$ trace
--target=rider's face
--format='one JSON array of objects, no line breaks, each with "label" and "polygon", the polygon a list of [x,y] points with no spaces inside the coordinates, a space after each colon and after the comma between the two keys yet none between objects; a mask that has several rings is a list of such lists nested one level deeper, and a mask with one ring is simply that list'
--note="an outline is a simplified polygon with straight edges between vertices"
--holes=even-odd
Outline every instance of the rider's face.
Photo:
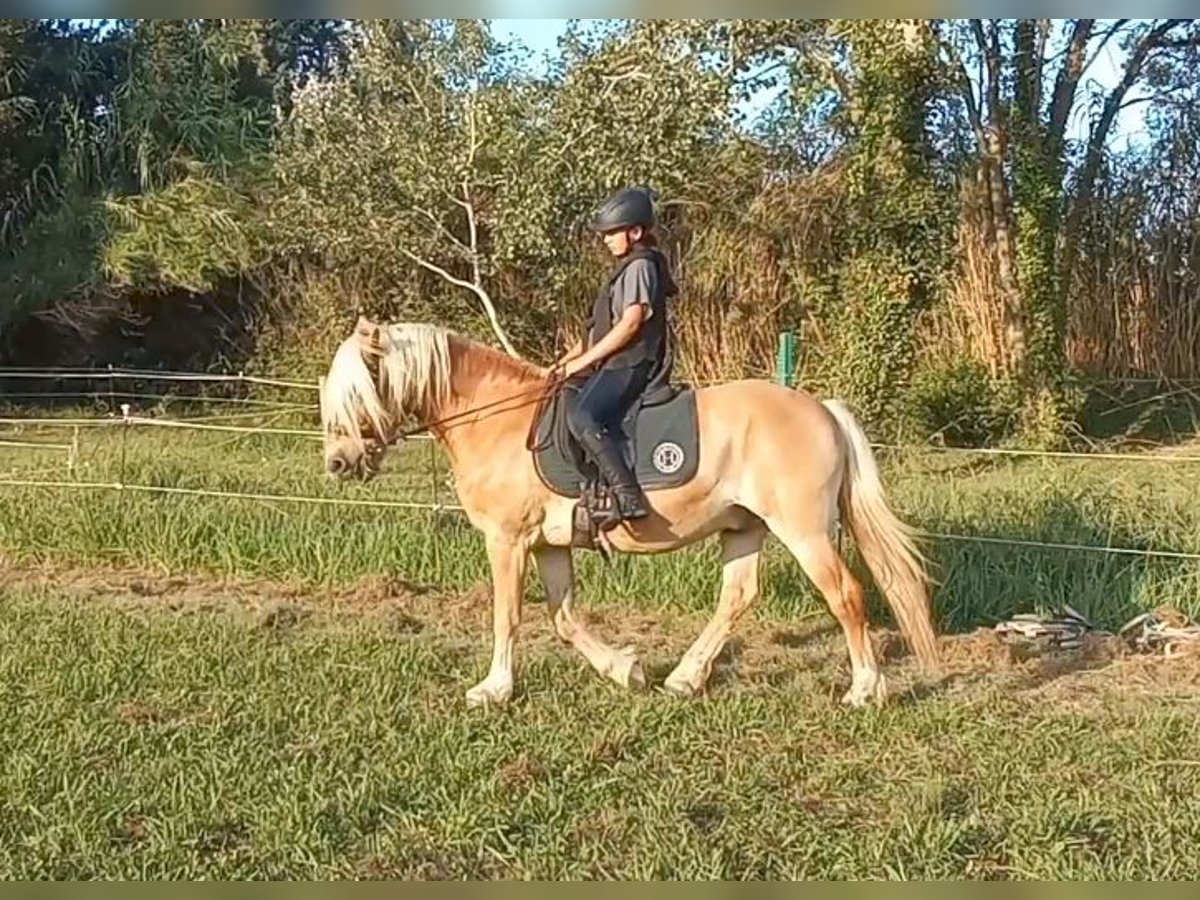
[{"label": "rider's face", "polygon": [[640,226],[636,226],[632,229],[621,229],[604,233],[603,238],[605,245],[611,254],[617,257],[621,257],[628,253],[634,243],[640,236],[642,230]]}]

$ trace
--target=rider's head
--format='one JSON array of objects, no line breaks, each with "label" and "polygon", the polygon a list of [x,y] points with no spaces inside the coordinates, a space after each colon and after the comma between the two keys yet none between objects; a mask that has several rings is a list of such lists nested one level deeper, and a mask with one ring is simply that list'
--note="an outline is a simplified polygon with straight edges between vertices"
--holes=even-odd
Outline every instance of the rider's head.
[{"label": "rider's head", "polygon": [[615,193],[600,206],[591,222],[592,229],[600,233],[607,248],[614,256],[622,257],[638,244],[652,245],[655,241],[653,231],[656,221],[652,200],[648,192],[637,188],[626,188]]}]

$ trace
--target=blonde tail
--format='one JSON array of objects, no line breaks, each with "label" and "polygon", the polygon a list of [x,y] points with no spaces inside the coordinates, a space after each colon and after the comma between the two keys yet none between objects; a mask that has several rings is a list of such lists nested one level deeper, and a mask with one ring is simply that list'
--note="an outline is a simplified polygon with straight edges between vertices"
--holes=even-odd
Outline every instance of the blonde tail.
[{"label": "blonde tail", "polygon": [[842,486],[839,502],[842,514],[873,576],[898,620],[903,633],[921,665],[932,671],[940,665],[940,657],[932,619],[930,599],[930,581],[925,569],[925,560],[915,543],[915,530],[898,518],[887,504],[874,455],[866,435],[852,413],[840,400],[827,400],[822,403],[834,417],[843,436],[847,454],[847,474]]}]

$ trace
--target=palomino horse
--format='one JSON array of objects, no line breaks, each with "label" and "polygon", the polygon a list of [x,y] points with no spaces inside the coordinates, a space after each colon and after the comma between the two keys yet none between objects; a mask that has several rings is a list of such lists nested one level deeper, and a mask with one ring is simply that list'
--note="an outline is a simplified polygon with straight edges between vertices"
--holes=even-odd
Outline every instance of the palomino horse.
[{"label": "palomino horse", "polygon": [[[689,697],[702,691],[716,657],[759,592],[759,559],[768,530],[787,547],[823,596],[843,630],[853,674],[843,700],[854,707],[885,700],[887,689],[869,638],[863,590],[834,545],[839,518],[844,519],[921,665],[936,669],[939,657],[930,610],[928,579],[911,531],[888,507],[867,437],[845,406],[765,381],[748,380],[696,389],[693,423],[698,424],[699,462],[685,484],[647,491],[650,517],[618,525],[608,536],[617,551],[644,554],[678,550],[716,533],[724,550],[722,584],[716,612],[667,678],[664,688]],[[596,670],[624,687],[645,687],[644,671],[632,648],[614,649],[591,632],[573,610],[574,499],[552,490],[541,476],[527,443],[538,402],[553,386],[549,372],[434,325],[397,323],[381,325],[362,318],[336,351],[321,390],[325,467],[337,477],[373,475],[386,445],[406,436],[401,423],[409,419],[431,433],[448,455],[458,496],[470,522],[483,533],[493,581],[493,655],[487,676],[465,694],[470,705],[508,701],[514,686],[513,661],[528,562],[535,560],[547,592],[549,612],[558,635],[581,652]]]}]

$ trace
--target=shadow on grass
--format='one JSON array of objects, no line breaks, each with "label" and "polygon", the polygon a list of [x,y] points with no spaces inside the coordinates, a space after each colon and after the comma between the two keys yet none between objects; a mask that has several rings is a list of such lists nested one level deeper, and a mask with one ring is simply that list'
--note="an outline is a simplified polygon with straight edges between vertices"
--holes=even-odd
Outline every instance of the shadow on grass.
[{"label": "shadow on grass", "polygon": [[[931,525],[930,530],[955,537],[932,538],[929,551],[937,584],[933,595],[939,630],[954,633],[994,625],[1019,613],[1056,613],[1067,604],[1085,616],[1095,628],[1115,630],[1140,613],[1164,603],[1173,603],[1188,613],[1195,613],[1196,596],[1184,586],[1200,572],[1196,561],[1107,552],[1099,548],[1121,548],[1140,551],[1161,549],[1132,529],[1092,520],[1068,497],[1054,497],[1042,504],[1032,519],[1019,525],[1000,521],[983,527],[975,521],[945,518]],[[1098,549],[1072,549],[1061,546],[1030,546],[1039,544]],[[1014,543],[990,543],[979,537]]]},{"label": "shadow on grass", "polygon": [[[1200,562],[1187,560],[1028,544],[1074,545],[1080,547],[1118,547],[1136,550],[1169,549],[1131,529],[1096,520],[1087,513],[1088,505],[1064,494],[1023,506],[1019,522],[999,508],[994,521],[979,521],[978,511],[921,523],[928,531],[956,537],[932,537],[923,544],[931,562],[935,627],[939,635],[955,635],[957,646],[952,652],[966,655],[944,677],[921,684],[910,700],[944,691],[960,681],[1004,670],[1013,674],[1016,688],[1030,688],[1073,673],[1106,667],[1112,660],[1111,645],[1095,644],[1080,650],[1026,656],[993,638],[991,628],[1019,613],[1058,614],[1068,605],[1086,617],[1094,629],[1114,633],[1138,614],[1170,603],[1192,617],[1200,613]],[[782,552],[772,560],[768,591],[775,595],[773,606],[794,612],[811,605],[825,609],[797,562]],[[899,627],[855,547],[847,541],[847,559],[867,589],[870,621],[874,629]],[[887,635],[880,647],[885,665],[908,659],[910,652],[897,635]],[[805,628],[779,631],[777,638],[782,647],[804,649],[818,637]],[[826,631],[840,631],[831,616],[825,617]],[[844,652],[844,642],[833,641],[839,652]],[[980,538],[1014,543],[990,543]]]},{"label": "shadow on grass", "polygon": [[1200,385],[1162,382],[1092,385],[1082,410],[1081,423],[1084,433],[1097,440],[1116,438],[1160,444],[1172,445],[1194,440],[1200,430]]}]

